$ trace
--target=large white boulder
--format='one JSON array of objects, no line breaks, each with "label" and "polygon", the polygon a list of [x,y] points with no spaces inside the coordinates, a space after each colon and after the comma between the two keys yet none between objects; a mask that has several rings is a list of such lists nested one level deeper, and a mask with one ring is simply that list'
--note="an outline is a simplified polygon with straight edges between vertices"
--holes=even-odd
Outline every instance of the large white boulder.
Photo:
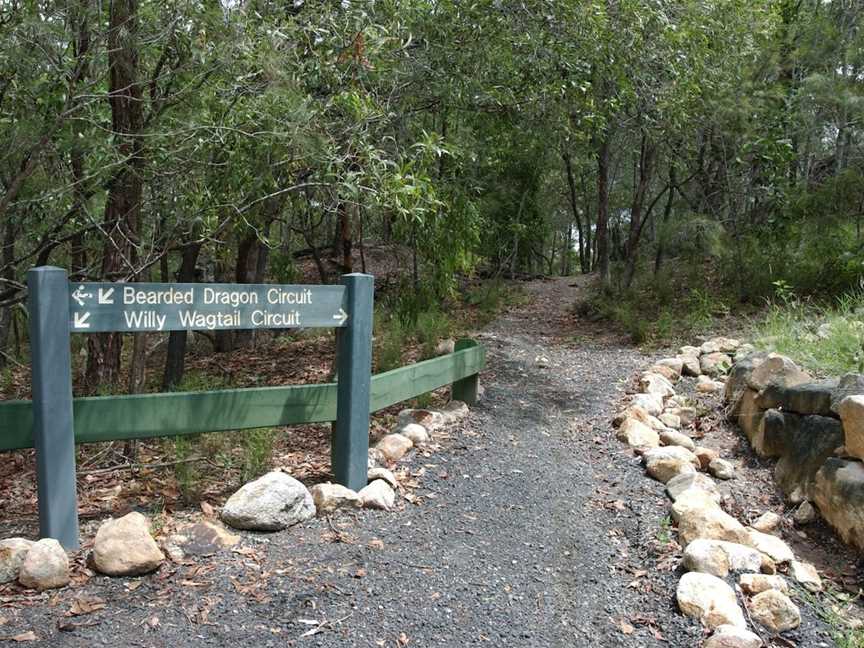
[{"label": "large white boulder", "polygon": [[284,529],[314,517],[315,507],[311,493],[302,483],[282,472],[273,471],[243,486],[229,498],[222,510],[221,517],[226,524],[238,529],[262,531],[276,531]]}]

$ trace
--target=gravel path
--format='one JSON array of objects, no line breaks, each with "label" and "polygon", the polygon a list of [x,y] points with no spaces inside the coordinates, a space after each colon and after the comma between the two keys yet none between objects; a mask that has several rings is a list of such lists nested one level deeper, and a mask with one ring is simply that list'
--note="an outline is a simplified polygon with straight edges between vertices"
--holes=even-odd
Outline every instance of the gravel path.
[{"label": "gravel path", "polygon": [[[140,579],[92,578],[82,587],[23,601],[20,596],[2,598],[0,635],[33,630],[45,646],[379,646],[696,646],[702,630],[675,612],[673,596],[676,578],[652,540],[666,532],[663,521],[668,511],[660,485],[644,477],[635,458],[616,443],[607,423],[627,379],[649,360],[638,352],[600,334],[579,330],[567,311],[576,291],[565,280],[529,283],[532,302],[500,318],[481,334],[490,359],[485,398],[459,428],[450,432],[439,451],[410,459],[420,501],[394,513],[364,512],[311,522],[280,535],[244,534],[240,552],[226,552],[190,565],[163,567],[158,574]],[[73,598],[83,593],[104,598],[107,608],[81,617],[64,617]]]}]

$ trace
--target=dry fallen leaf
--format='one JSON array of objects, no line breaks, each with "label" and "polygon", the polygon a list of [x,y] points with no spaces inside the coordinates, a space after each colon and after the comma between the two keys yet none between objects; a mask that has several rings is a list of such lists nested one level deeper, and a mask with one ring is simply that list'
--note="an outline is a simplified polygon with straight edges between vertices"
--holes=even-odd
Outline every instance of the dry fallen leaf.
[{"label": "dry fallen leaf", "polygon": [[634,626],[630,624],[626,621],[622,619],[619,624],[620,629],[623,633],[628,635],[633,634],[634,630],[635,630]]},{"label": "dry fallen leaf", "polygon": [[11,637],[11,640],[17,642],[24,642],[37,641],[38,639],[35,633],[31,630],[21,634]]},{"label": "dry fallen leaf", "polygon": [[208,503],[204,501],[200,501],[200,507],[204,515],[209,518],[215,518],[215,511],[213,507]]},{"label": "dry fallen leaf", "polygon": [[97,596],[80,595],[73,600],[71,607],[66,616],[79,616],[91,613],[106,608],[106,602]]}]

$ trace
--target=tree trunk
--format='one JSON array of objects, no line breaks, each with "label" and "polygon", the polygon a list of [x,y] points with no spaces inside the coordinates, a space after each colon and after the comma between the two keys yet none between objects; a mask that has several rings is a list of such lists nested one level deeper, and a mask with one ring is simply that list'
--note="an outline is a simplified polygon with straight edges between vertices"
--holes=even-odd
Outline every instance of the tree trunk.
[{"label": "tree trunk", "polygon": [[669,193],[663,214],[656,251],[654,266],[654,275],[658,274],[661,268],[665,249],[665,245],[666,227],[669,221],[674,201],[674,197],[677,183],[675,163],[671,161],[669,171]]},{"label": "tree trunk", "polygon": [[634,278],[638,260],[638,247],[643,225],[642,220],[644,205],[653,172],[653,168],[656,149],[654,145],[648,141],[647,136],[643,134],[640,148],[639,175],[631,206],[629,235],[627,243],[626,254],[627,259],[624,282],[626,288],[630,287]]},{"label": "tree trunk", "polygon": [[596,267],[599,274],[601,287],[606,291],[611,287],[609,264],[608,213],[609,189],[608,185],[609,163],[609,141],[608,134],[604,133],[597,149],[597,166],[598,170],[597,193],[598,198],[596,232],[595,236],[597,253]]},{"label": "tree trunk", "polygon": [[[583,229],[581,216],[578,205],[575,181],[572,166],[572,161],[570,156],[566,151],[563,155],[567,177],[569,190],[569,200],[573,217],[576,224],[579,241],[579,252],[580,266],[583,273],[590,271],[590,260],[586,258],[586,253],[590,255],[590,248],[586,243],[585,233]],[[572,224],[568,232],[568,252],[567,257],[569,260],[569,252],[570,238],[572,235]],[[590,222],[587,227],[590,229]]]},{"label": "tree trunk", "polygon": [[[109,82],[109,101],[112,117],[112,128],[119,157],[123,160],[109,184],[105,208],[106,230],[103,234],[104,244],[102,255],[101,274],[103,279],[114,280],[130,276],[134,271],[140,210],[142,194],[141,169],[141,134],[143,123],[141,85],[138,81],[138,61],[137,38],[138,33],[137,0],[112,0],[110,7],[108,42]],[[102,333],[88,336],[88,362],[85,380],[91,390],[103,385],[116,385],[120,377],[122,338],[120,333]]]},{"label": "tree trunk", "polygon": [[[258,263],[259,245],[260,241],[257,233],[254,229],[250,229],[247,234],[239,243],[235,271],[235,283],[244,284],[252,283],[255,277]],[[252,339],[252,329],[239,329],[234,332],[234,343],[233,348],[242,348],[248,346]]]},{"label": "tree trunk", "polygon": [[[14,280],[15,274],[14,261],[15,229],[13,219],[8,218],[4,230],[3,243],[0,257],[4,270],[2,275],[4,279]],[[14,315],[13,306],[0,307],[0,369],[4,368],[8,362],[6,356],[10,332],[13,327],[13,321]]]},{"label": "tree trunk", "polygon": [[[162,382],[162,391],[170,391],[181,383],[185,370],[185,355],[188,335],[186,330],[181,331],[171,331],[169,335],[167,350]],[[178,273],[177,280],[184,283],[192,283],[196,281],[196,266],[201,247],[201,243],[188,244],[183,248],[180,268]]]}]

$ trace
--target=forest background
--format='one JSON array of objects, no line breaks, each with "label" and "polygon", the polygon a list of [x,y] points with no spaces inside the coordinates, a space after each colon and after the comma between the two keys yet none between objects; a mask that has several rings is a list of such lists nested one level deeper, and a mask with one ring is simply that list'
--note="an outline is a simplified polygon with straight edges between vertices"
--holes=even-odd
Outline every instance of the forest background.
[{"label": "forest background", "polygon": [[[845,0],[549,0],[463,2],[443,0],[303,1],[0,0],[0,313],[0,377],[13,382],[15,368],[27,366],[26,270],[45,263],[66,267],[75,280],[294,282],[308,263],[321,283],[335,282],[343,272],[363,270],[372,250],[389,257],[402,271],[378,286],[378,368],[393,364],[405,332],[418,331],[428,344],[447,331],[448,303],[497,300],[499,279],[542,274],[597,273],[599,289],[585,314],[619,321],[639,343],[681,326],[706,327],[714,317],[779,299],[783,304],[830,303],[838,297],[855,302],[864,268],[861,221],[864,216],[864,41],[861,2]],[[134,392],[183,385],[188,343],[185,331],[168,336],[101,334],[77,341],[78,393]],[[208,334],[207,352],[232,352],[253,342],[250,332]],[[485,287],[466,293],[466,280],[486,279]]]}]

